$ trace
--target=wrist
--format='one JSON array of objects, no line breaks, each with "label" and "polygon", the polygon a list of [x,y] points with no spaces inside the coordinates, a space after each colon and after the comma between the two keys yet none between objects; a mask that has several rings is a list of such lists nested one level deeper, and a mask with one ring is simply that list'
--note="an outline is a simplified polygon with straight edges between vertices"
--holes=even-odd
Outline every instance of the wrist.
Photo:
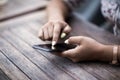
[{"label": "wrist", "polygon": [[110,62],[112,61],[113,53],[113,46],[111,45],[102,45],[99,53],[99,61]]},{"label": "wrist", "polygon": [[65,19],[61,16],[51,16],[53,17],[49,17],[48,21],[57,21],[55,22],[60,21],[65,21]]},{"label": "wrist", "polygon": [[52,23],[61,22],[66,22],[63,20],[59,20],[61,19],[57,20],[59,19],[49,19],[48,22],[54,22]]}]

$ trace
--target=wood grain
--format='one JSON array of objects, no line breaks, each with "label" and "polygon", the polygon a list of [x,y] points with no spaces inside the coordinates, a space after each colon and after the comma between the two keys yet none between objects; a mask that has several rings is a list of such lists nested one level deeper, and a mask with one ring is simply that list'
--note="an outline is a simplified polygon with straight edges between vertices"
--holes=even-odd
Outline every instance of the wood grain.
[{"label": "wood grain", "polygon": [[54,79],[59,80],[63,79],[66,80],[71,80],[75,79],[73,78],[69,75],[63,71],[55,65],[52,63],[46,58],[40,54],[35,51],[32,47],[33,46],[30,46],[23,41],[19,38],[18,37],[13,35],[11,32],[5,31],[2,36],[9,42],[16,47],[17,51],[18,50],[32,62],[45,72],[45,74],[47,74]]},{"label": "wood grain", "polygon": [[25,1],[19,0],[8,0],[7,4],[0,8],[0,21],[4,21],[8,19],[10,19],[14,17],[20,16],[20,15],[29,13],[34,11],[39,10],[43,8],[45,8],[46,4],[47,6],[48,1],[46,0],[23,0]]},{"label": "wood grain", "polygon": [[[41,26],[43,26],[47,20],[45,16],[45,11],[41,12],[38,11],[21,17],[10,20],[11,21],[2,22],[2,24],[0,24],[0,26],[2,26],[0,33],[1,36],[0,43],[3,46],[0,46],[0,50],[2,47],[2,55],[10,61],[13,66],[18,68],[18,70],[22,71],[24,75],[31,79],[37,79],[39,78],[44,79],[40,76],[36,74],[43,74],[41,75],[46,77],[46,79],[55,79],[59,80],[62,79],[66,79],[75,80],[73,79],[80,80],[119,80],[120,76],[120,68],[116,66],[110,66],[112,65],[96,62],[86,62],[74,63],[69,60],[68,59],[59,57],[51,53],[49,53],[41,51],[36,51],[31,47],[35,44],[46,43],[44,42],[38,38],[37,34]],[[71,33],[71,36],[87,36],[93,38],[98,41],[104,44],[120,44],[120,38],[115,36],[107,31],[104,30],[88,22],[77,18],[72,16],[68,22],[69,22],[73,30]],[[28,66],[29,68],[29,70],[25,67]],[[30,69],[34,67],[36,68],[34,69]],[[19,62],[19,60],[23,60],[22,61]],[[23,62],[26,63],[22,65]],[[2,69],[4,71],[5,71],[3,67]],[[8,69],[9,71],[9,68],[5,68]],[[10,54],[7,53],[12,53]],[[45,65],[50,65],[48,66]]]},{"label": "wood grain", "polygon": [[[115,67],[112,67],[109,65],[109,66],[104,65],[106,64],[102,65],[98,63],[95,64],[90,65],[86,64],[81,64],[83,65],[79,64],[80,68],[81,67],[96,77],[100,79],[104,79],[107,80],[112,79],[112,80],[116,79],[119,80],[119,78],[120,76],[118,71],[115,71],[120,69],[115,69]],[[35,25],[32,23],[27,25],[29,26],[24,29],[31,31],[30,32],[34,34],[34,36],[38,37],[37,36],[36,32],[38,32],[40,24],[35,23]],[[105,77],[109,75],[111,77]],[[111,67],[111,69],[108,69],[108,67],[110,68]],[[103,73],[104,71],[104,75],[102,75]],[[113,72],[114,71],[116,72]]]},{"label": "wood grain", "polygon": [[[58,64],[58,68],[59,67],[63,70],[65,71],[72,76],[77,78],[80,79],[85,80],[91,78],[89,79],[95,80],[97,79],[90,74],[85,71],[75,64],[74,63],[70,63],[72,62],[68,60],[67,59],[58,57],[59,56],[52,55],[52,54],[40,51],[40,53],[46,57],[52,62],[54,62],[57,66]],[[27,43],[31,46],[33,46],[35,44],[41,43],[41,41],[36,37],[32,34],[24,29],[20,27],[12,29],[11,30],[15,35],[20,37],[21,38]],[[16,32],[20,31],[19,32],[19,33]],[[83,77],[80,76],[81,74],[82,76]],[[28,35],[30,36],[27,36]]]},{"label": "wood grain", "polygon": [[[13,64],[0,50],[0,67],[3,72],[12,80],[30,80],[26,75]],[[4,77],[5,78],[3,74],[2,77]],[[21,77],[20,78],[20,76],[21,76]],[[2,80],[2,79],[1,78],[1,80]],[[7,79],[6,78],[6,80],[7,80]],[[9,79],[8,78],[8,80],[9,80]]]},{"label": "wood grain", "polygon": [[[118,67],[117,69],[114,67],[109,66],[111,65],[107,66],[109,65],[106,66],[104,63],[104,65],[97,63],[93,64],[81,64],[83,65],[79,64],[79,66],[87,71],[96,77],[100,79],[106,79],[104,80],[114,79],[112,80],[117,79],[119,80],[120,76],[118,71],[119,71]],[[28,31],[34,34],[34,36],[38,37],[37,36],[37,33],[39,29],[40,24],[34,23],[36,24],[32,23],[27,25],[29,26],[24,28],[27,30],[30,30]],[[108,75],[113,77],[107,77],[105,76]],[[103,72],[107,75],[102,75],[103,73],[101,72]],[[108,69],[109,68],[111,69]]]},{"label": "wood grain", "polygon": [[19,69],[23,71],[23,73],[24,73],[28,76],[29,76],[30,79],[35,80],[40,80],[38,79],[47,80],[51,80],[50,77],[49,77],[35,65],[31,62],[30,61],[29,59],[28,59],[18,51],[6,41],[4,39],[0,39],[0,44],[1,44],[0,48],[1,50],[4,54],[5,55],[10,59],[10,61],[14,63],[14,65],[16,65]]},{"label": "wood grain", "polygon": [[11,80],[4,72],[0,69],[0,80]]},{"label": "wood grain", "polygon": [[[46,11],[44,10],[33,12],[32,14],[26,14],[26,15],[23,15],[16,18],[10,20],[4,21],[4,22],[0,22],[0,32],[2,32],[5,29],[5,30],[9,28],[13,28],[16,27],[16,25],[26,24],[31,22],[37,22],[37,23],[45,23],[47,19],[46,19]],[[19,26],[20,28],[21,26]],[[33,14],[34,14],[34,15]],[[40,27],[40,26],[39,27]]]}]

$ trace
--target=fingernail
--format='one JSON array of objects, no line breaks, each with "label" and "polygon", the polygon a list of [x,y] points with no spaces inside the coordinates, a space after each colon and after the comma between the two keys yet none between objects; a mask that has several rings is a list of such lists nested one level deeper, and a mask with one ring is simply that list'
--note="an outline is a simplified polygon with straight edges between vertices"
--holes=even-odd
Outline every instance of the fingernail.
[{"label": "fingernail", "polygon": [[52,45],[53,47],[56,43],[56,41],[52,41]]},{"label": "fingernail", "polygon": [[53,44],[51,47],[52,50],[55,50],[55,46]]},{"label": "fingernail", "polygon": [[66,33],[62,33],[61,36],[61,38],[64,38],[66,35]]},{"label": "fingernail", "polygon": [[64,40],[66,41],[63,43],[69,44],[68,40]]}]

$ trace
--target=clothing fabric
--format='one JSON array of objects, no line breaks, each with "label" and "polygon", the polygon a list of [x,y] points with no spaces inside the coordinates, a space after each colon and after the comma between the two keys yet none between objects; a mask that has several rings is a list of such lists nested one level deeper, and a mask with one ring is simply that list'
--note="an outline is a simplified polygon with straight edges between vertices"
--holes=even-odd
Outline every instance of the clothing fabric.
[{"label": "clothing fabric", "polygon": [[[114,23],[115,25],[113,28],[114,33],[117,37],[118,34],[120,34],[120,29],[119,31],[120,27],[120,0],[101,0],[101,11],[104,17],[108,19]],[[86,1],[84,0],[64,0],[66,4],[67,4],[69,8],[73,10],[80,5],[81,1],[84,2],[82,1]]]},{"label": "clothing fabric", "polygon": [[101,5],[102,3],[101,9],[103,15],[105,15],[103,16],[107,18],[115,24],[114,28],[113,26],[114,35],[118,36],[117,35],[119,34],[120,36],[120,29],[119,31],[120,27],[120,0],[101,0]]}]

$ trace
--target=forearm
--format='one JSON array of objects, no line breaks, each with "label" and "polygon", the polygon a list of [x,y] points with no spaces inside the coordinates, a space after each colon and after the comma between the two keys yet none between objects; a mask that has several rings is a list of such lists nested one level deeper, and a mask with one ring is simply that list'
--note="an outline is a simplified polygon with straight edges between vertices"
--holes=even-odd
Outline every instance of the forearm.
[{"label": "forearm", "polygon": [[48,6],[47,5],[48,19],[49,21],[54,20],[59,20],[57,21],[62,20],[62,21],[65,20],[67,14],[68,16],[68,12],[69,10],[63,1],[64,0],[51,0]]}]

